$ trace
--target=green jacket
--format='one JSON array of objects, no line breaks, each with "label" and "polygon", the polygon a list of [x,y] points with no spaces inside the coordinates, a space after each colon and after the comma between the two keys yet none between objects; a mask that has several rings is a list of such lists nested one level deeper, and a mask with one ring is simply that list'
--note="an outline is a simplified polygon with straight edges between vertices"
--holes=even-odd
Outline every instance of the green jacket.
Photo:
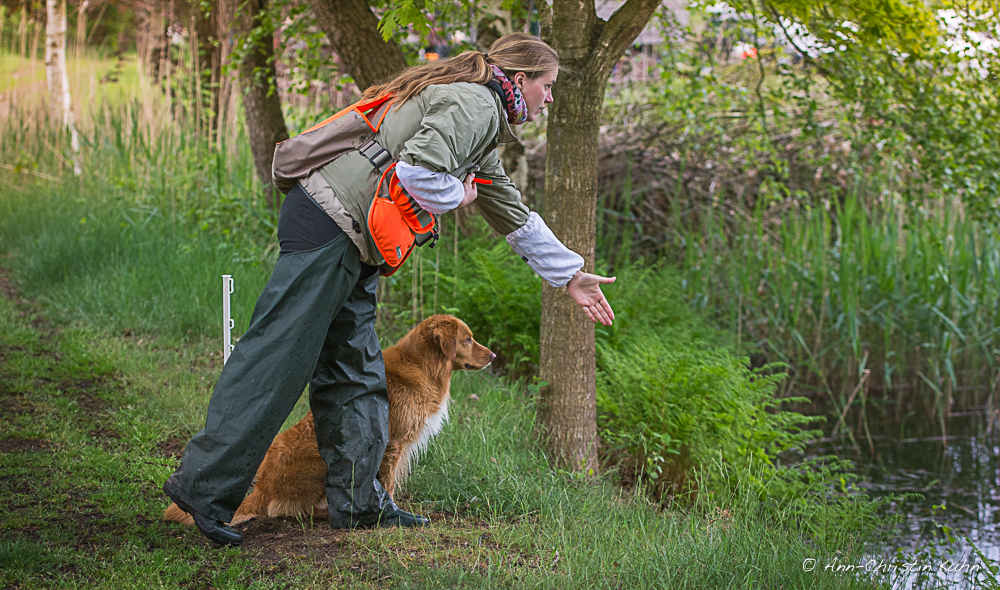
[{"label": "green jacket", "polygon": [[[445,172],[463,180],[470,171],[493,184],[478,184],[475,204],[489,225],[499,233],[506,235],[521,228],[528,221],[529,209],[521,203],[521,195],[502,168],[496,149],[499,144],[516,140],[507,121],[506,113],[499,97],[486,86],[469,83],[430,86],[401,105],[391,107],[375,136],[378,142],[391,153],[394,161],[401,161],[437,172]],[[300,180],[307,193],[334,219],[360,250],[362,262],[378,266],[384,262],[372,239],[367,226],[368,213],[381,177],[365,156],[356,150],[346,153]]]}]

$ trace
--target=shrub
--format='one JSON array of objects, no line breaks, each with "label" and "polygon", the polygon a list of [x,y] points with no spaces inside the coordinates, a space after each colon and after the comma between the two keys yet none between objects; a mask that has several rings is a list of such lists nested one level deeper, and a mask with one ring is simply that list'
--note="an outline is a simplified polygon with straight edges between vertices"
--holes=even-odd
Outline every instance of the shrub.
[{"label": "shrub", "polygon": [[539,358],[541,280],[510,248],[504,239],[488,236],[481,227],[477,234],[463,244],[463,257],[474,270],[464,272],[451,311],[466,321],[478,339],[498,355],[497,365],[516,375],[530,374],[536,369]]},{"label": "shrub", "polygon": [[737,356],[727,348],[706,346],[689,334],[675,333],[669,338],[646,333],[617,349],[601,349],[597,393],[599,427],[610,450],[631,457],[638,475],[652,484],[654,494],[662,500],[695,490],[693,475],[715,492],[725,485],[724,469],[744,470],[756,464],[765,471],[755,473],[755,478],[778,472],[778,456],[789,449],[800,449],[819,432],[800,428],[821,419],[779,409],[782,403],[799,399],[778,400],[774,390],[786,376],[777,365],[769,365],[754,371],[746,358]]}]

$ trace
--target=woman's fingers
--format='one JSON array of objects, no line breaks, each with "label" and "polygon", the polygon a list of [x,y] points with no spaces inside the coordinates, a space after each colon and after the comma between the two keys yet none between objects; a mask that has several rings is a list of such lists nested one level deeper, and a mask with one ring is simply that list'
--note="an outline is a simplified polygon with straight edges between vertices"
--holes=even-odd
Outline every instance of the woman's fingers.
[{"label": "woman's fingers", "polygon": [[465,193],[463,200],[459,205],[459,207],[464,207],[476,199],[478,195],[477,187],[474,182],[475,175],[471,173],[467,175],[467,176],[463,184]]},{"label": "woman's fingers", "polygon": [[610,309],[602,301],[595,305],[594,308],[596,313],[595,314],[600,320],[603,325],[610,325],[613,319],[611,314],[609,313]]},{"label": "woman's fingers", "polygon": [[602,299],[597,308],[600,310],[601,315],[606,321],[605,325],[610,325],[614,318],[614,314],[612,309],[606,299],[602,297]]},{"label": "woman's fingers", "polygon": [[612,324],[614,317],[614,313],[601,290],[600,285],[615,282],[616,277],[607,277],[581,272],[572,279],[569,288],[570,295],[592,321],[607,326]]}]

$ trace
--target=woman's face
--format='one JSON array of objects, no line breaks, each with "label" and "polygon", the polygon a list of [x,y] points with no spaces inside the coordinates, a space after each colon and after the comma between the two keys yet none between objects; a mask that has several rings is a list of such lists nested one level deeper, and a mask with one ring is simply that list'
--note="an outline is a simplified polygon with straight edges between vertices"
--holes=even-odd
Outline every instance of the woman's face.
[{"label": "woman's face", "polygon": [[534,121],[546,105],[553,102],[551,90],[556,81],[558,74],[558,70],[548,73],[543,73],[531,79],[523,72],[517,72],[514,76],[514,82],[519,88],[527,107],[527,121]]}]

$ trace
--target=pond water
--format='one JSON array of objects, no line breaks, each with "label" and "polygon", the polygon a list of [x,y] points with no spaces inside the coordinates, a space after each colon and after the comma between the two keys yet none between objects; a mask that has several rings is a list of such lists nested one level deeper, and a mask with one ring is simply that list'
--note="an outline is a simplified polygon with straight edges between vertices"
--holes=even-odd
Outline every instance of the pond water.
[{"label": "pond water", "polygon": [[871,559],[883,563],[898,562],[894,587],[902,589],[931,588],[965,588],[982,587],[972,581],[984,566],[971,545],[995,562],[1000,560],[1000,422],[997,411],[980,406],[948,414],[943,435],[940,422],[918,421],[913,418],[901,423],[869,419],[870,439],[863,429],[855,429],[853,442],[849,437],[823,438],[808,450],[813,455],[836,455],[854,462],[861,480],[858,485],[875,497],[911,493],[922,494],[922,499],[907,499],[891,503],[886,509],[902,518],[899,528],[892,534],[881,555],[873,555]]}]

